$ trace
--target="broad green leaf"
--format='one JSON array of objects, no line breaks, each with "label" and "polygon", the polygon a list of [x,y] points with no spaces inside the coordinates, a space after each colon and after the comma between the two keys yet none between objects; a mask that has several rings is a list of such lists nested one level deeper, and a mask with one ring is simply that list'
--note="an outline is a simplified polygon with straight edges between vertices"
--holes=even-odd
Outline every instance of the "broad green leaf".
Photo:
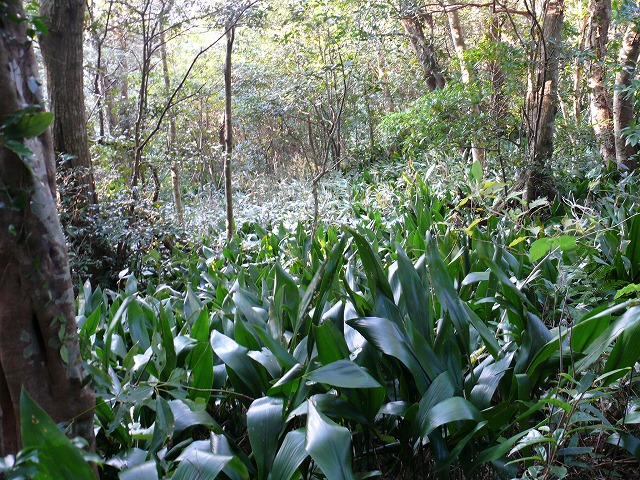
[{"label": "broad green leaf", "polygon": [[23,157],[32,157],[33,153],[30,148],[25,145],[22,141],[10,139],[5,139],[3,142],[3,146],[7,148],[17,154]]},{"label": "broad green leaf", "polygon": [[286,436],[281,446],[276,455],[272,468],[270,476],[271,480],[291,480],[297,470],[302,463],[309,455],[305,448],[305,444],[306,434],[305,429],[299,429],[289,432]]},{"label": "broad green leaf", "polygon": [[221,427],[217,423],[205,410],[192,410],[186,402],[182,400],[172,400],[168,402],[174,417],[174,436],[177,436],[185,430],[194,426],[201,425],[209,427],[217,431],[221,431]]},{"label": "broad green leaf", "polygon": [[296,358],[285,349],[286,343],[277,340],[272,337],[270,333],[260,326],[251,326],[256,333],[256,334],[262,342],[276,358],[282,367],[289,370],[297,364]]},{"label": "broad green leaf", "polygon": [[637,309],[634,321],[628,325],[618,338],[608,358],[604,368],[604,373],[608,373],[618,371],[618,373],[607,378],[605,384],[607,385],[626,374],[626,369],[635,365],[640,359],[640,307],[635,307],[631,310]]},{"label": "broad green leaf", "polygon": [[550,238],[544,237],[532,242],[529,253],[529,258],[530,262],[536,262],[545,256],[550,250],[552,246]]},{"label": "broad green leaf", "polygon": [[431,410],[439,403],[454,396],[455,392],[455,384],[449,373],[445,371],[438,376],[429,387],[422,397],[420,401],[415,423],[413,429],[413,433],[415,437],[421,436],[426,427]]},{"label": "broad green leaf", "polygon": [[247,412],[247,428],[251,446],[256,462],[258,469],[258,479],[266,479],[270,471],[277,450],[279,437],[284,424],[283,419],[283,413],[284,403],[282,398],[267,397],[263,397],[254,401]]},{"label": "broad green leaf", "polygon": [[435,242],[429,233],[427,237],[427,249],[426,256],[429,267],[429,272],[432,279],[432,285],[439,300],[444,310],[448,312],[455,327],[469,355],[473,350],[470,341],[470,327],[474,327],[482,339],[486,348],[494,358],[498,358],[499,346],[493,333],[471,308],[464,302],[460,298],[454,287],[446,267]]},{"label": "broad green leaf", "polygon": [[191,450],[187,456],[180,458],[180,463],[177,469],[171,478],[174,480],[204,480],[202,479],[212,480],[216,478],[225,467],[233,458],[232,456],[215,455],[215,454],[199,450]]},{"label": "broad green leaf", "polygon": [[39,407],[24,388],[21,392],[20,403],[20,419],[22,440],[24,448],[37,449],[39,474],[38,478],[55,480],[60,479],[95,480],[94,473],[79,451],[63,433],[43,409]]},{"label": "broad green leaf", "polygon": [[471,165],[469,176],[471,180],[475,182],[479,182],[482,180],[483,176],[483,169],[482,165],[480,161],[476,161]]},{"label": "broad green leaf", "polygon": [[162,336],[162,348],[165,350],[166,362],[162,375],[162,380],[165,380],[169,378],[177,366],[177,357],[174,344],[174,339],[170,324],[169,323],[169,318],[164,308],[161,307],[159,317]]},{"label": "broad green leaf", "polygon": [[174,431],[174,417],[169,404],[165,399],[158,395],[155,400],[155,410],[156,412],[152,439],[149,445],[149,452],[155,453],[164,445],[165,441],[173,435]]},{"label": "broad green leaf", "polygon": [[468,420],[472,420],[479,422],[483,420],[481,413],[468,401],[461,397],[453,397],[445,400],[434,406],[426,415],[422,432],[422,436],[427,436],[435,429],[443,425],[453,422]]},{"label": "broad green leaf", "polygon": [[494,394],[500,382],[510,365],[515,352],[511,352],[503,358],[484,367],[471,391],[470,398],[471,402],[478,408],[482,410],[489,407]]},{"label": "broad green leaf", "polygon": [[336,328],[333,322],[325,320],[321,325],[313,327],[314,335],[320,361],[325,365],[329,364],[338,360],[349,358],[350,353],[343,334]]},{"label": "broad green leaf", "polygon": [[640,295],[640,285],[636,284],[629,284],[624,287],[623,288],[618,290],[615,295],[614,300],[616,300],[624,296],[631,295]]},{"label": "broad green leaf", "polygon": [[18,121],[5,128],[6,137],[23,138],[30,139],[42,134],[52,122],[54,117],[52,112],[48,112],[26,113],[22,110]]},{"label": "broad green leaf", "polygon": [[207,342],[209,338],[210,332],[210,326],[209,313],[207,308],[205,307],[198,312],[198,316],[193,324],[191,328],[190,337],[195,340],[199,342]]},{"label": "broad green leaf", "polygon": [[143,351],[146,351],[150,346],[151,340],[150,342],[149,329],[147,323],[147,318],[142,307],[137,300],[134,302],[130,303],[126,313],[126,320],[133,343],[138,343]]},{"label": "broad green leaf", "polygon": [[427,388],[430,382],[428,377],[417,358],[407,339],[400,331],[397,325],[386,319],[375,317],[366,317],[348,321],[347,323],[361,334],[372,344],[386,354],[396,358],[402,362],[412,374],[420,392],[424,392]]},{"label": "broad green leaf", "polygon": [[577,249],[577,245],[576,238],[572,236],[566,235],[561,235],[558,240],[558,245],[563,252],[571,251]]},{"label": "broad green leaf", "polygon": [[606,441],[610,444],[623,448],[633,455],[637,460],[640,460],[640,440],[637,438],[627,433],[621,432],[616,432],[609,436]]},{"label": "broad green leaf", "polygon": [[434,321],[431,312],[431,307],[427,288],[423,284],[412,262],[411,262],[402,248],[397,246],[398,258],[398,267],[397,274],[402,288],[402,292],[409,317],[413,323],[415,328],[432,346],[433,338]]},{"label": "broad green leaf", "polygon": [[248,388],[254,397],[261,396],[264,387],[263,380],[257,371],[251,359],[247,354],[248,350],[238,344],[230,338],[215,330],[211,333],[211,345],[216,355],[226,364],[229,369],[233,370],[238,377]]},{"label": "broad green leaf", "polygon": [[[340,267],[344,259],[343,254],[346,243],[346,236],[343,236],[340,240],[334,247],[326,260],[323,262],[314,275],[305,292],[301,301],[294,331],[294,340],[296,340],[300,332],[303,338],[307,336],[310,328],[310,324],[305,318],[312,302],[315,298],[317,305],[324,305],[331,286]],[[321,313],[321,308],[316,310],[315,316],[320,317]]]},{"label": "broad green leaf", "polygon": [[360,233],[353,229],[347,228],[353,237],[357,246],[359,255],[364,269],[368,279],[371,293],[377,295],[378,290],[389,299],[393,299],[393,294],[388,281],[387,275],[382,267],[379,256],[373,249],[371,243],[364,238]]},{"label": "broad green leaf", "polygon": [[186,364],[191,371],[189,383],[189,398],[194,399],[201,398],[206,405],[210,397],[214,379],[214,370],[212,346],[208,343],[198,342],[191,351],[187,357]]},{"label": "broad green leaf", "polygon": [[[635,330],[640,319],[640,307],[632,307],[620,317],[616,318],[584,351],[585,357],[576,362],[575,371],[579,372],[587,368],[600,358],[610,344],[626,330],[631,329]],[[616,361],[614,369],[614,363],[610,364],[610,371],[621,367],[622,363]],[[626,355],[620,357],[621,361],[626,360]],[[635,335],[630,336],[635,338]]]},{"label": "broad green leaf", "polygon": [[[156,462],[151,460],[122,471],[119,474],[119,480],[157,480],[159,479]],[[75,478],[73,477],[59,477],[62,478]]]},{"label": "broad green leaf", "polygon": [[376,388],[382,386],[361,367],[348,360],[339,360],[319,368],[306,375],[307,380],[342,388]]},{"label": "broad green leaf", "polygon": [[267,319],[267,312],[262,308],[253,304],[248,293],[239,288],[233,293],[233,302],[237,309],[249,323],[260,325],[265,324]]},{"label": "broad green leaf", "polygon": [[309,399],[308,406],[306,437],[306,449],[328,480],[355,480],[351,465],[351,438],[349,430],[336,424],[323,414],[318,411],[313,401]]}]

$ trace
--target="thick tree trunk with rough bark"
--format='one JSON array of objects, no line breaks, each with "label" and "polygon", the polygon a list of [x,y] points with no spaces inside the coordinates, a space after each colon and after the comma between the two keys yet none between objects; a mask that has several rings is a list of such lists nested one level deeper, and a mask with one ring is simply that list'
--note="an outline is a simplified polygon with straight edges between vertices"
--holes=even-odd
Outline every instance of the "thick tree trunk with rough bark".
[{"label": "thick tree trunk with rough bark", "polygon": [[529,163],[525,176],[526,185],[525,200],[530,201],[540,197],[553,197],[555,193],[548,166],[553,154],[553,141],[558,100],[557,96],[559,72],[559,58],[564,9],[564,0],[546,0],[542,8],[543,16],[542,25],[538,27],[534,26],[537,36],[536,49],[533,68],[530,75],[526,105],[526,125],[529,154]]},{"label": "thick tree trunk with rough bark", "polygon": [[226,228],[227,242],[232,239],[234,231],[233,202],[232,180],[231,173],[231,158],[233,146],[232,125],[232,107],[231,103],[232,99],[231,84],[232,56],[232,52],[235,35],[235,25],[227,26],[226,40],[227,38],[225,65],[224,73],[225,93],[224,144],[224,166],[225,188],[226,210]]},{"label": "thick tree trunk with rough bark", "polygon": [[41,14],[45,19],[49,34],[41,36],[40,43],[47,74],[47,84],[51,109],[54,114],[53,129],[54,150],[58,153],[58,168],[69,174],[72,189],[69,193],[75,208],[82,208],[88,205],[98,204],[88,142],[83,85],[83,36],[84,16],[86,4],[84,0],[41,0]]},{"label": "thick tree trunk with rough bark", "polygon": [[606,87],[606,75],[604,63],[606,58],[608,35],[611,18],[611,0],[590,0],[588,9],[589,17],[586,34],[586,49],[590,54],[586,69],[589,86],[589,96],[591,120],[595,133],[599,140],[601,155],[607,165],[615,161],[616,156],[613,123],[612,98]]},{"label": "thick tree trunk with rough bark", "polygon": [[[429,91],[433,91],[437,88],[444,88],[445,82],[439,66],[432,41],[426,39],[424,31],[424,16],[412,15],[401,19],[403,25],[409,37],[412,46],[418,58],[418,60],[423,70],[426,85]],[[426,20],[430,20],[429,16]]]},{"label": "thick tree trunk with rough bark", "polygon": [[637,63],[640,50],[640,19],[634,18],[633,24],[628,27],[624,37],[618,59],[621,68],[616,77],[613,102],[613,109],[616,157],[618,167],[625,170],[635,170],[638,162],[631,157],[638,153],[638,146],[627,145],[625,137],[622,132],[624,128],[628,127],[634,118],[633,103],[633,94],[629,95],[626,89],[631,86],[631,82],[637,74]]},{"label": "thick tree trunk with rough bark", "polygon": [[[92,391],[82,386],[83,376],[77,338],[72,284],[68,264],[66,242],[57,218],[55,195],[55,158],[50,134],[48,130],[40,136],[23,140],[32,153],[28,158],[21,157],[4,147],[0,147],[0,393],[1,422],[0,455],[15,453],[21,446],[19,422],[19,400],[22,387],[58,422],[72,422],[71,434],[85,436],[90,445],[94,445],[93,422],[94,395]],[[34,80],[38,78],[36,58],[26,35],[26,23],[15,23],[11,18],[24,18],[21,4],[13,2],[0,8],[0,122],[6,115],[19,113],[27,104],[40,107],[42,98]]]}]

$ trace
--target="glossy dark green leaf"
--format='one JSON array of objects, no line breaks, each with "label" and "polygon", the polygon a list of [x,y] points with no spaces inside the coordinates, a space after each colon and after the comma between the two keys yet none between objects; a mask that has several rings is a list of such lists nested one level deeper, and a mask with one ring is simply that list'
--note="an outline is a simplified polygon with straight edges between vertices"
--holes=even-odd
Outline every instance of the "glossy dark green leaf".
[{"label": "glossy dark green leaf", "polygon": [[217,423],[205,410],[192,410],[186,402],[181,400],[172,400],[168,402],[174,417],[174,435],[177,436],[185,430],[198,425],[206,426],[221,432],[221,428]]},{"label": "glossy dark green leaf", "polygon": [[263,380],[258,373],[251,359],[247,354],[248,350],[230,338],[214,330],[211,336],[211,345],[216,355],[231,369],[256,397],[259,396],[263,389]]},{"label": "glossy dark green leaf", "polygon": [[[159,479],[156,462],[151,460],[119,472],[119,480],[157,480]],[[63,478],[74,478],[72,477],[60,477]]]},{"label": "glossy dark green leaf", "polygon": [[20,419],[22,440],[24,448],[37,449],[39,478],[53,480],[62,479],[96,480],[92,470],[79,451],[64,434],[47,414],[29,395],[23,388],[20,399]]},{"label": "glossy dark green leaf", "polygon": [[386,354],[396,358],[402,362],[409,370],[412,374],[420,392],[424,392],[430,383],[426,373],[421,366],[407,339],[393,322],[379,317],[366,317],[348,321],[347,323],[355,329],[362,335],[372,344]]},{"label": "glossy dark green leaf", "polygon": [[625,374],[625,369],[634,366],[640,359],[640,307],[633,307],[629,312],[632,319],[618,338],[605,364],[603,373],[610,373],[618,370],[618,373],[607,378],[605,384],[609,384]]},{"label": "glossy dark green leaf", "polygon": [[349,358],[349,350],[343,334],[337,329],[331,321],[325,321],[319,326],[313,326],[314,335],[320,361],[325,365],[343,359]]},{"label": "glossy dark green leaf", "polygon": [[637,460],[640,460],[640,440],[632,435],[622,432],[616,432],[609,436],[606,441],[610,444],[623,448],[633,455]]},{"label": "glossy dark green leaf", "polygon": [[355,230],[349,228],[348,230],[353,237],[358,248],[358,252],[368,279],[371,292],[375,294],[378,290],[388,298],[393,300],[393,294],[387,276],[382,267],[378,254],[373,249],[370,241],[366,240],[362,235]]},{"label": "glossy dark green leaf", "polygon": [[339,360],[319,368],[306,375],[307,380],[342,388],[376,388],[382,386],[362,368],[349,360]]},{"label": "glossy dark green leaf", "polygon": [[434,323],[432,315],[428,289],[423,284],[414,266],[407,256],[403,249],[397,246],[398,258],[398,268],[397,273],[402,289],[402,293],[409,316],[416,330],[431,344],[433,343],[433,335]]},{"label": "glossy dark green leaf", "polygon": [[[637,323],[640,319],[640,307],[632,307],[621,316],[615,319],[584,351],[585,357],[576,362],[575,371],[581,371],[587,368],[599,359],[612,342],[619,337],[621,333],[628,329],[633,329],[637,328]],[[626,356],[619,356],[620,360],[626,360]],[[610,371],[615,369],[611,363],[610,367]],[[616,364],[619,362],[616,360]]]},{"label": "glossy dark green leaf", "polygon": [[291,480],[295,473],[302,463],[309,455],[306,450],[305,446],[306,438],[306,433],[305,429],[299,429],[287,433],[281,446],[277,453],[273,463],[270,478],[273,480]]},{"label": "glossy dark green leaf", "polygon": [[336,424],[323,414],[318,411],[313,401],[309,399],[308,406],[306,437],[306,449],[328,480],[355,480],[351,465],[351,438],[349,430]]},{"label": "glossy dark green leaf", "polygon": [[457,293],[435,242],[429,234],[427,238],[427,249],[426,256],[432,281],[432,285],[438,298],[444,309],[449,315],[469,354],[473,351],[470,342],[470,327],[474,327],[482,339],[487,350],[496,359],[498,355],[499,346],[493,333],[469,306],[461,300]]},{"label": "glossy dark green leaf", "polygon": [[505,357],[493,363],[493,361],[483,368],[480,374],[472,388],[470,396],[470,401],[479,409],[484,409],[490,406],[493,397],[501,380],[507,372],[507,371],[516,352],[512,352],[505,355]]},{"label": "glossy dark green leaf", "polygon": [[442,401],[429,410],[425,418],[424,425],[422,432],[423,437],[429,435],[432,431],[441,426],[450,423],[459,421],[472,420],[478,422],[482,421],[483,417],[476,407],[464,398],[460,397],[453,397]]},{"label": "glossy dark green leaf", "polygon": [[180,458],[180,464],[171,478],[174,480],[214,480],[233,458],[232,456],[214,455],[216,454],[198,450],[191,450],[188,456]]},{"label": "glossy dark green leaf", "polygon": [[158,395],[155,400],[155,419],[152,439],[149,445],[149,451],[152,453],[156,453],[164,444],[167,439],[171,438],[174,432],[174,417],[169,404],[165,399]]},{"label": "glossy dark green leaf", "polygon": [[205,405],[211,396],[211,389],[213,385],[214,377],[213,352],[210,343],[198,342],[193,348],[187,357],[186,364],[191,371],[189,383],[189,398],[194,399],[201,398]]},{"label": "glossy dark green leaf", "polygon": [[133,343],[138,343],[143,351],[149,349],[150,343],[149,328],[147,324],[147,318],[141,305],[137,301],[130,303],[126,315],[126,320]]},{"label": "glossy dark green leaf", "polygon": [[420,401],[413,429],[413,434],[415,437],[422,436],[426,428],[430,418],[429,414],[437,404],[454,396],[456,387],[454,382],[449,373],[445,371],[436,378],[423,395]]},{"label": "glossy dark green leaf", "polygon": [[266,479],[269,473],[277,451],[279,437],[284,424],[283,419],[283,415],[284,403],[282,398],[268,397],[263,397],[254,401],[247,412],[247,428],[252,450],[258,469],[258,479]]}]

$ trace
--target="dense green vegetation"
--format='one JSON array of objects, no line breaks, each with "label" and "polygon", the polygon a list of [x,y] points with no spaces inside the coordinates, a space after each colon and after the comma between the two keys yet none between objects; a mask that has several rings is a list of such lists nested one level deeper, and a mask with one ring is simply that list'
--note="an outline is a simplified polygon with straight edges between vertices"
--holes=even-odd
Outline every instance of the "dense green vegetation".
[{"label": "dense green vegetation", "polygon": [[[84,85],[84,105],[61,95],[50,63],[47,84],[52,113],[41,112],[38,81],[26,80],[34,101],[0,117],[0,238],[0,272],[21,263],[22,281],[40,269],[40,258],[31,258],[26,212],[36,211],[32,185],[47,189],[35,170],[53,172],[53,155],[33,167],[50,142],[57,150],[58,209],[66,238],[74,290],[79,350],[86,391],[95,392],[95,444],[56,427],[51,409],[25,387],[19,401],[23,449],[0,458],[0,478],[45,479],[108,479],[350,480],[354,479],[635,478],[640,470],[640,187],[636,168],[640,144],[636,64],[640,47],[640,7],[633,1],[517,1],[478,6],[448,2],[326,0],[205,2],[173,1],[71,1],[84,15]],[[7,51],[8,28],[25,30],[24,49],[40,41],[45,64],[60,37],[51,0],[26,5],[26,14],[9,18],[10,7],[0,3],[0,55]],[[48,318],[55,337],[42,333],[37,348],[48,346],[65,366],[74,366],[75,326],[72,316]],[[48,306],[71,296],[72,283],[56,297],[44,280],[38,299]],[[65,136],[65,128],[88,127],[77,151]],[[70,61],[59,67],[58,85],[72,82]],[[12,402],[3,388],[8,367],[0,362],[0,402]],[[75,119],[65,119],[61,104],[78,106]],[[0,323],[12,300],[0,295]],[[45,135],[53,119],[53,143]]]},{"label": "dense green vegetation", "polygon": [[[313,237],[302,222],[295,226],[244,224],[232,242],[222,247],[203,237],[202,244],[148,250],[132,270],[122,272],[117,290],[84,283],[77,300],[81,351],[97,395],[96,417],[98,450],[106,478],[205,478],[360,478],[382,474],[384,478],[426,478],[434,476],[561,478],[570,475],[585,477],[628,472],[638,455],[639,387],[637,378],[640,308],[634,305],[640,290],[640,220],[635,177],[622,179],[603,173],[572,188],[565,201],[539,202],[528,211],[515,195],[505,199],[501,184],[484,178],[477,164],[458,182],[462,194],[435,194],[422,164],[410,171],[400,165],[375,169],[353,184],[351,227],[323,224]],[[9,472],[35,471],[49,466],[81,470],[82,461],[78,455],[62,462],[48,451],[59,446],[35,440]],[[386,188],[393,193],[384,208],[366,203]]]}]

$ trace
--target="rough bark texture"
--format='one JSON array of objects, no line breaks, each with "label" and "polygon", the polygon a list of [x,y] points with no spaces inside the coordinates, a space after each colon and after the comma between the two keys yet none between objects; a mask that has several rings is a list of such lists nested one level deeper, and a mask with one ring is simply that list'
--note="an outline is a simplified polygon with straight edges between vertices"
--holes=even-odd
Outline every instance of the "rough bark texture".
[{"label": "rough bark texture", "polygon": [[433,91],[437,88],[444,88],[445,81],[440,69],[432,42],[427,40],[424,33],[424,20],[422,16],[412,15],[401,19],[402,23],[409,37],[412,46],[417,56],[423,71],[427,87],[429,91]]},{"label": "rough bark texture", "polygon": [[[93,391],[82,387],[83,375],[77,340],[72,283],[69,271],[65,239],[59,224],[55,204],[55,161],[51,137],[49,130],[38,137],[25,140],[24,144],[34,153],[27,159],[22,159],[6,148],[0,147],[0,393],[1,420],[0,455],[15,453],[21,446],[19,423],[19,399],[22,386],[58,422],[72,422],[71,434],[84,436],[93,446]],[[4,116],[18,112],[26,105],[41,105],[41,96],[33,81],[38,78],[36,58],[25,34],[26,23],[14,23],[8,18],[25,18],[20,3],[0,7],[0,98],[0,121]]]},{"label": "rough bark texture", "polygon": [[611,19],[611,0],[589,0],[589,17],[586,35],[586,49],[591,55],[586,67],[589,86],[589,96],[591,120],[595,133],[599,140],[601,154],[606,164],[614,162],[616,156],[613,123],[612,98],[606,87],[606,74],[604,66],[607,50],[608,33]]},{"label": "rough bark texture", "polygon": [[626,140],[621,131],[629,125],[634,118],[633,103],[633,94],[629,95],[625,89],[629,87],[637,72],[637,62],[640,49],[640,23],[636,17],[633,24],[629,26],[624,37],[618,59],[622,69],[617,73],[614,92],[613,105],[614,129],[615,136],[616,158],[619,168],[626,170],[634,170],[637,165],[637,160],[631,157],[638,152],[638,146],[626,145]]},{"label": "rough bark texture", "polygon": [[226,205],[226,226],[227,242],[232,239],[234,231],[233,202],[233,197],[231,171],[231,158],[233,146],[232,125],[232,112],[231,103],[232,97],[231,86],[232,52],[235,35],[235,26],[229,26],[226,35],[227,40],[225,66],[224,74],[225,92],[225,116],[224,120],[225,124],[224,139],[225,152],[224,159],[225,193]]},{"label": "rough bark texture", "polygon": [[84,16],[86,4],[84,0],[41,0],[41,13],[45,20],[49,33],[41,37],[40,43],[47,74],[47,84],[51,109],[54,114],[53,131],[54,150],[59,153],[57,167],[69,175],[71,189],[69,195],[77,209],[92,204],[97,204],[97,198],[88,143],[83,85],[83,34]]},{"label": "rough bark texture", "polygon": [[543,6],[543,17],[542,24],[539,28],[533,26],[538,36],[534,67],[530,75],[526,106],[526,124],[529,153],[529,163],[525,176],[526,185],[525,200],[530,201],[540,197],[554,197],[555,192],[548,169],[548,163],[551,159],[553,154],[553,140],[558,99],[557,100],[559,55],[562,30],[564,7],[564,0],[546,0]]}]

